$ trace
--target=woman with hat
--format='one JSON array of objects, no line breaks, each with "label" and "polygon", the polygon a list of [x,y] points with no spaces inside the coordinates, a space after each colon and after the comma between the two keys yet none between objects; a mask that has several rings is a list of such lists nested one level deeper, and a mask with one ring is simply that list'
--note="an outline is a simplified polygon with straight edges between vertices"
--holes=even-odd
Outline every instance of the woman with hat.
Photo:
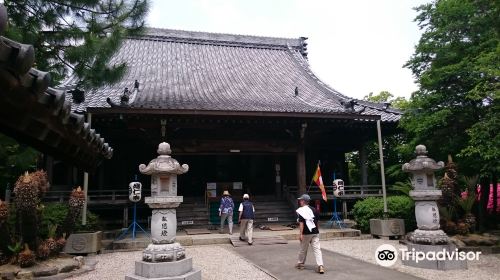
[{"label": "woman with hat", "polygon": [[234,203],[229,192],[225,190],[221,199],[219,210],[219,215],[221,218],[220,231],[218,232],[223,233],[224,228],[224,224],[227,218],[228,222],[229,230],[229,234],[232,235],[233,221],[233,215]]}]

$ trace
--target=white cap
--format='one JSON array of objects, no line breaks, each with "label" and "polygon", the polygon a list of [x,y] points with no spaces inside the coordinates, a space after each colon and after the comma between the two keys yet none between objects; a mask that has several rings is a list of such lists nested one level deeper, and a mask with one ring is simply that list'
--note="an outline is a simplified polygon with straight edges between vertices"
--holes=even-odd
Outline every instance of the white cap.
[{"label": "white cap", "polygon": [[248,194],[244,194],[243,197],[243,199],[249,199],[249,195]]}]

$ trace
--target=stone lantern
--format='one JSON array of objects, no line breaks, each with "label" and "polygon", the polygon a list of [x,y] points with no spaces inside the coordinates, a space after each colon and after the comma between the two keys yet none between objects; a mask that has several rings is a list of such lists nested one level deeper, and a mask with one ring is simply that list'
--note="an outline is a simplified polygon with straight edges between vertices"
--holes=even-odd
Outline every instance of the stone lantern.
[{"label": "stone lantern", "polygon": [[[402,170],[411,174],[411,182],[413,189],[409,194],[415,202],[415,213],[418,229],[408,234],[407,252],[421,252],[425,254],[430,253],[435,256],[443,251],[452,252],[456,251],[456,246],[450,243],[448,237],[444,231],[440,229],[440,224],[439,209],[436,202],[442,195],[442,191],[436,188],[436,179],[434,173],[444,167],[444,163],[441,161],[437,162],[427,156],[427,151],[425,145],[418,145],[415,150],[416,154],[416,158],[407,163],[402,166]],[[416,260],[413,258],[402,258],[402,263],[405,265],[424,268],[441,270],[462,269],[467,269],[467,261],[456,259],[432,259]]]},{"label": "stone lantern", "polygon": [[440,226],[439,209],[436,202],[442,195],[442,191],[436,188],[436,180],[434,172],[443,168],[444,164],[442,161],[438,162],[427,156],[427,151],[425,145],[418,145],[415,150],[417,157],[402,166],[403,171],[411,173],[411,181],[413,189],[410,191],[410,195],[415,202],[415,212],[418,229],[409,234],[409,240],[415,243],[424,244],[448,244],[448,238],[444,231],[440,230]]},{"label": "stone lantern", "polygon": [[152,244],[149,244],[143,252],[143,256],[142,261],[136,261],[135,268],[135,275],[127,275],[124,279],[149,279],[153,278],[158,280],[165,279],[173,280],[178,279],[201,279],[201,270],[192,268],[192,258],[186,257],[184,248],[180,244],[176,242],[176,232],[177,226],[176,209],[183,200],[183,196],[177,196],[177,176],[186,173],[190,167],[186,164],[180,165],[178,161],[174,159],[170,156],[171,152],[170,145],[165,142],[160,143],[157,151],[159,156],[151,161],[148,165],[140,164],[139,171],[144,174],[151,175],[151,197],[146,197],[145,201],[152,209],[151,230]]}]

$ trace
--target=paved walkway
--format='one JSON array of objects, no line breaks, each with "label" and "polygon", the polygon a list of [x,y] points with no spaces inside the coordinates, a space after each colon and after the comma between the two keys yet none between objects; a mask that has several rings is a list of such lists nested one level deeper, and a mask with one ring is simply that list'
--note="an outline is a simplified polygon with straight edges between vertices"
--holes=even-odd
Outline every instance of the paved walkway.
[{"label": "paved walkway", "polygon": [[422,280],[420,278],[387,268],[365,262],[326,250],[322,250],[326,273],[322,275],[315,273],[316,266],[311,248],[309,250],[306,265],[306,269],[300,271],[294,268],[298,252],[299,246],[298,241],[292,241],[286,245],[273,245],[251,246],[234,248],[235,251],[250,261],[264,269],[278,279],[295,280],[301,280],[306,279],[310,280],[317,279],[333,279],[374,280],[378,279],[383,280],[389,280],[393,279],[404,280]]},{"label": "paved walkway", "polygon": [[[211,234],[187,235],[185,231],[178,231],[176,240],[183,246],[199,245],[230,244],[230,237],[239,236],[239,228],[235,227],[233,230],[233,236],[226,233],[220,235],[217,230],[211,231]],[[150,238],[146,238],[143,233],[139,233],[134,241],[132,240],[129,235],[124,239],[116,241],[110,240],[103,240],[103,246],[106,247],[110,244],[109,248],[116,250],[134,250],[143,249],[147,247],[151,241]],[[360,231],[353,229],[322,229],[321,235],[321,239],[348,238],[358,238],[360,235]],[[288,240],[298,240],[298,229],[279,231],[262,230],[255,228],[253,236],[257,238],[262,237],[269,237],[280,236]]]}]

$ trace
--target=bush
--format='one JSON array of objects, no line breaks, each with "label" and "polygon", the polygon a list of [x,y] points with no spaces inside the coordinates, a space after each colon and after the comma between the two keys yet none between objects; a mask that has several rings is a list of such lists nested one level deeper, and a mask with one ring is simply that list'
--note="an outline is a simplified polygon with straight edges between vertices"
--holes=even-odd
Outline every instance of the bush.
[{"label": "bush", "polygon": [[40,235],[43,239],[48,237],[48,232],[49,226],[54,225],[61,226],[64,222],[66,215],[68,211],[68,207],[66,204],[56,203],[48,203],[44,204],[41,216],[40,230]]},{"label": "bush", "polygon": [[87,211],[87,222],[85,226],[81,224],[81,218],[79,224],[78,222],[75,228],[76,232],[80,232],[87,231],[94,232],[102,229],[102,225],[100,221],[99,216],[93,213],[94,212]]},{"label": "bush", "polygon": [[[383,199],[381,198],[370,197],[356,202],[353,209],[354,218],[358,226],[358,228],[364,232],[369,232],[369,223],[370,219],[383,218]],[[405,220],[405,228],[407,232],[416,229],[416,224],[414,210],[414,202],[410,197],[404,196],[391,196],[387,198],[388,218],[400,218]]]},{"label": "bush", "polygon": [[415,205],[413,199],[407,196],[390,196],[387,201],[388,207],[388,213],[390,218],[397,218],[404,219],[405,223],[405,228],[406,232],[412,231],[416,229]]},{"label": "bush", "polygon": [[[59,203],[46,203],[42,211],[42,216],[40,230],[40,236],[45,238],[47,237],[49,225],[58,225],[58,227],[63,226],[68,210],[68,205]],[[78,222],[75,227],[76,231],[96,231],[101,229],[101,226],[99,218],[97,215],[87,210],[87,223],[84,227],[81,223],[81,218]]]}]

